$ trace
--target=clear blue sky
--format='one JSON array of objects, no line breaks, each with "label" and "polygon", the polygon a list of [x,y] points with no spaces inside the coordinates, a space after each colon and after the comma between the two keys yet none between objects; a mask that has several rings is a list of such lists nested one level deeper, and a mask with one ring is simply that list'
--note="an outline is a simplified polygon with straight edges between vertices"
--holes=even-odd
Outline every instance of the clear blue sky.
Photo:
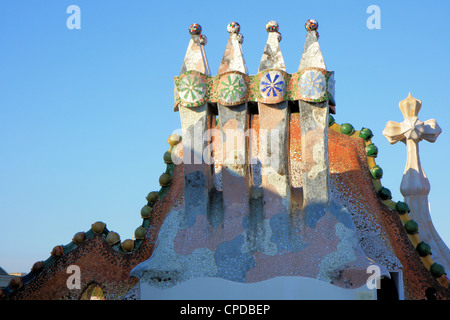
[{"label": "clear blue sky", "polygon": [[[430,197],[432,218],[441,237],[450,246],[450,211],[448,205],[450,111],[447,94],[450,86],[449,40],[450,28],[448,21],[449,1],[384,1],[380,0],[328,1],[153,1],[48,0],[36,1],[17,0],[0,2],[0,264],[7,272],[28,272],[35,261],[47,259],[54,245],[69,243],[76,232],[88,230],[93,222],[103,220],[109,229],[118,232],[123,240],[132,237],[136,228],[141,224],[140,210],[149,191],[159,190],[158,177],[165,169],[162,157],[168,146],[165,139],[180,126],[179,114],[173,112],[173,77],[179,74],[190,37],[187,30],[191,23],[200,23],[208,40],[206,50],[212,74],[216,75],[228,37],[226,26],[231,21],[239,21],[244,39],[243,49],[250,74],[256,74],[267,36],[264,25],[271,20],[278,21],[283,38],[280,44],[289,73],[297,71],[306,35],[303,24],[312,17],[319,22],[320,43],[327,67],[336,72],[337,123],[352,123],[357,130],[367,126],[376,134],[372,141],[380,148],[377,162],[384,170],[383,185],[391,189],[395,201],[402,200],[399,188],[406,159],[406,147],[402,144],[390,145],[381,134],[388,120],[404,121],[397,104],[410,93],[424,102],[419,117],[424,121],[435,117],[444,132],[433,145],[425,141],[420,144],[422,165],[431,183]],[[81,30],[70,30],[66,27],[67,7],[74,4],[81,8]],[[373,4],[381,8],[381,30],[370,30],[366,27],[367,7]]]}]

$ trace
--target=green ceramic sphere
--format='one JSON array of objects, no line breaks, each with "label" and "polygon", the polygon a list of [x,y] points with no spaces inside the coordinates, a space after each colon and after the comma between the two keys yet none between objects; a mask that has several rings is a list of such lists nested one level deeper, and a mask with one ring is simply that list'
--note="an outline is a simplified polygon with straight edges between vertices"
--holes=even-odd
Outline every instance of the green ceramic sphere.
[{"label": "green ceramic sphere", "polygon": [[44,269],[44,265],[43,261],[37,261],[37,262],[33,264],[31,271],[35,274],[39,274]]},{"label": "green ceramic sphere", "polygon": [[159,199],[159,193],[155,191],[153,191],[149,193],[146,198],[147,201],[152,204],[158,201]]},{"label": "green ceramic sphere", "polygon": [[170,175],[166,173],[164,173],[160,176],[159,181],[160,185],[164,187],[169,186],[171,182],[172,179]]},{"label": "green ceramic sphere", "polygon": [[340,128],[341,133],[349,136],[353,134],[355,131],[354,127],[350,124],[349,123],[345,123],[341,125],[341,130]]},{"label": "green ceramic sphere", "polygon": [[443,266],[437,263],[433,263],[430,268],[430,271],[433,276],[437,278],[443,275],[444,274],[446,274],[445,270]]},{"label": "green ceramic sphere", "polygon": [[15,277],[11,279],[8,285],[9,285],[10,288],[15,291],[22,287],[23,283],[23,282],[21,277]]},{"label": "green ceramic sphere", "polygon": [[142,226],[138,227],[135,231],[135,238],[138,239],[144,239],[146,233],[146,229],[143,227]]},{"label": "green ceramic sphere", "polygon": [[404,227],[407,233],[411,235],[416,234],[417,234],[419,230],[419,226],[416,221],[412,220],[410,220],[404,224]]},{"label": "green ceramic sphere", "polygon": [[114,245],[120,242],[120,238],[119,234],[113,231],[111,231],[107,234],[106,239],[106,240],[110,245]]},{"label": "green ceramic sphere", "polygon": [[328,126],[332,126],[335,122],[335,121],[334,117],[330,114],[329,113]]},{"label": "green ceramic sphere", "polygon": [[382,187],[378,192],[378,194],[382,200],[388,200],[392,199],[392,195],[390,190],[384,187]]},{"label": "green ceramic sphere", "polygon": [[172,153],[170,151],[166,151],[164,154],[163,158],[165,163],[167,164],[171,164],[173,163],[172,158]]},{"label": "green ceramic sphere", "polygon": [[94,233],[102,233],[104,230],[106,226],[106,224],[100,221],[97,221],[91,225],[91,228]]},{"label": "green ceramic sphere", "polygon": [[141,217],[144,219],[150,218],[152,212],[152,208],[146,205],[141,209]]},{"label": "green ceramic sphere", "polygon": [[365,149],[366,151],[366,155],[370,157],[377,157],[378,152],[378,148],[373,144],[368,144]]},{"label": "green ceramic sphere", "polygon": [[130,239],[127,239],[121,243],[121,247],[125,252],[129,252],[133,251],[134,247],[134,241]]},{"label": "green ceramic sphere", "polygon": [[370,169],[370,173],[371,173],[373,179],[378,180],[382,178],[383,174],[383,170],[377,165]]},{"label": "green ceramic sphere", "polygon": [[422,241],[417,245],[416,250],[421,257],[424,257],[431,254],[431,246],[426,243]]},{"label": "green ceramic sphere", "polygon": [[75,244],[80,245],[86,240],[86,236],[85,232],[79,232],[75,234],[72,240]]},{"label": "green ceramic sphere", "polygon": [[366,141],[370,140],[373,136],[373,134],[371,130],[367,128],[362,128],[360,132],[359,136]]},{"label": "green ceramic sphere", "polygon": [[410,211],[408,204],[404,202],[400,201],[398,201],[395,206],[396,211],[401,215],[406,214],[404,213],[409,213]]},{"label": "green ceramic sphere", "polygon": [[51,256],[56,259],[59,259],[64,253],[64,249],[62,245],[56,245],[51,252]]}]

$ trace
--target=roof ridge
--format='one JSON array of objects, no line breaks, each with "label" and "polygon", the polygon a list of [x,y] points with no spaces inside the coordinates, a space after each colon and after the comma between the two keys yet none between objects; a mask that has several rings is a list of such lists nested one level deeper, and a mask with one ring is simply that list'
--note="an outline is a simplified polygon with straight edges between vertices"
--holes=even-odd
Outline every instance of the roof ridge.
[{"label": "roof ridge", "polygon": [[443,266],[434,262],[431,256],[431,247],[420,239],[419,234],[419,224],[409,217],[409,206],[403,201],[393,202],[390,190],[382,185],[381,180],[383,173],[381,168],[376,164],[375,159],[378,154],[378,148],[371,141],[373,134],[371,130],[363,127],[359,132],[350,123],[344,123],[340,125],[336,123],[334,118],[330,113],[329,118],[329,125],[330,129],[353,138],[361,138],[365,141],[367,163],[369,167],[372,178],[372,182],[376,192],[385,206],[390,209],[395,211],[400,215],[400,219],[408,235],[409,240],[419,255],[423,263],[440,285],[450,290],[450,282],[447,277]]},{"label": "roof ridge", "polygon": [[[149,228],[151,215],[153,206],[166,195],[170,187],[172,181],[175,163],[172,160],[172,150],[181,141],[181,137],[177,134],[171,134],[167,141],[170,147],[164,154],[163,159],[166,164],[166,171],[160,176],[159,181],[161,187],[159,191],[152,191],[146,196],[147,203],[141,210],[142,224],[136,229],[134,234],[135,240],[129,239],[120,242],[120,234],[106,228],[106,223],[99,221],[94,222],[89,230],[77,232],[73,237],[71,242],[65,245],[57,245],[51,250],[50,257],[45,260],[38,261],[33,265],[29,273],[21,277],[17,277],[11,280],[8,286],[0,290],[0,299],[17,290],[31,281],[45,269],[49,268],[55,261],[60,259],[66,254],[78,248],[82,243],[98,234],[115,250],[119,253],[128,254],[135,252],[141,245]],[[0,271],[3,270],[0,266]]]}]

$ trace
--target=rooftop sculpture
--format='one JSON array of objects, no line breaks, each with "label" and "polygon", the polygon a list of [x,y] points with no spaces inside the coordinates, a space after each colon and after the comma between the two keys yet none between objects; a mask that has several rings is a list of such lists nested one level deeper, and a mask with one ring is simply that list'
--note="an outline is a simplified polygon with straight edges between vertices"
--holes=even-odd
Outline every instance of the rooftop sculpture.
[{"label": "rooftop sculpture", "polygon": [[[369,268],[375,266],[386,279],[398,274],[398,297],[406,299],[424,299],[427,288],[435,290],[440,300],[448,296],[448,281],[443,264],[433,260],[422,239],[422,222],[411,220],[415,206],[411,199],[394,202],[389,190],[380,183],[384,171],[374,162],[379,150],[372,141],[373,133],[367,127],[357,131],[350,123],[337,124],[331,114],[336,113],[334,72],[327,69],[318,41],[318,22],[310,18],[305,24],[306,38],[298,70],[292,74],[287,73],[280,47],[281,36],[278,23],[271,20],[266,26],[268,36],[256,75],[249,75],[242,48],[243,40],[239,24],[233,21],[226,27],[229,35],[217,75],[212,76],[205,50],[207,39],[198,23],[189,27],[190,40],[179,75],[175,77],[175,111],[180,113],[182,136],[173,134],[168,138],[169,149],[163,156],[168,169],[160,178],[161,190],[148,193],[141,215],[143,222],[136,230],[136,239],[123,241],[102,222],[95,222],[89,231],[76,234],[69,245],[55,247],[50,258],[35,265],[31,273],[2,290],[1,295],[6,299],[79,298],[90,284],[98,283],[108,295],[120,298],[156,299],[168,292],[185,293],[185,299],[211,297],[235,298],[237,287],[248,300],[259,296],[260,284],[267,284],[263,297],[274,297],[280,294],[280,285],[330,285],[340,294],[365,287]],[[83,265],[82,289],[70,291],[65,285],[67,267],[72,264]],[[395,142],[404,139],[405,130],[396,130],[400,125],[390,124],[384,134]],[[437,136],[439,130],[426,122],[424,134]],[[211,283],[223,291],[211,292]],[[423,128],[417,123],[411,134]],[[424,240],[429,233],[425,225]]]},{"label": "rooftop sculpture", "polygon": [[433,247],[433,260],[440,264],[447,270],[450,266],[450,252],[448,248],[442,240],[433,225],[429,209],[428,195],[430,191],[430,184],[420,162],[419,151],[419,142],[425,140],[434,143],[442,131],[437,122],[433,119],[423,122],[418,118],[418,114],[421,108],[422,102],[412,97],[410,92],[407,98],[400,102],[399,106],[404,118],[403,123],[397,123],[393,121],[389,121],[384,129],[383,134],[392,145],[400,141],[406,144],[407,150],[407,160],[400,188],[402,194],[411,211],[410,215],[421,227],[421,242],[418,249],[423,253],[421,254],[430,253]]}]

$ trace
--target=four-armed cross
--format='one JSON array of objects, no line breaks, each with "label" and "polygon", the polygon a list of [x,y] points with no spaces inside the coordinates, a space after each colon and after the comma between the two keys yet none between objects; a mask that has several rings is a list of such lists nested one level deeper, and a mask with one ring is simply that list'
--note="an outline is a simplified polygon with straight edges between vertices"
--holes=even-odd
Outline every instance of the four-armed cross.
[{"label": "four-armed cross", "polygon": [[400,123],[389,121],[384,129],[383,134],[392,145],[400,141],[406,144],[407,148],[407,161],[401,185],[401,192],[404,197],[417,196],[427,196],[430,190],[430,185],[420,163],[418,145],[419,142],[424,139],[430,142],[435,142],[442,130],[434,119],[423,122],[417,118],[422,104],[421,101],[414,98],[410,95],[399,103],[399,107],[404,117],[404,121]]},{"label": "four-armed cross", "polygon": [[438,234],[432,222],[429,210],[428,195],[431,187],[420,163],[418,145],[420,141],[424,139],[430,142],[435,142],[442,130],[434,119],[423,122],[417,118],[422,104],[421,101],[414,98],[410,95],[399,103],[399,107],[404,117],[404,121],[400,123],[389,121],[384,129],[383,134],[391,144],[401,141],[405,143],[407,147],[407,161],[401,185],[400,190],[411,210],[410,215],[419,225],[421,230],[421,240],[430,245],[433,250],[433,260],[441,264],[448,269],[450,262],[450,251]]}]

